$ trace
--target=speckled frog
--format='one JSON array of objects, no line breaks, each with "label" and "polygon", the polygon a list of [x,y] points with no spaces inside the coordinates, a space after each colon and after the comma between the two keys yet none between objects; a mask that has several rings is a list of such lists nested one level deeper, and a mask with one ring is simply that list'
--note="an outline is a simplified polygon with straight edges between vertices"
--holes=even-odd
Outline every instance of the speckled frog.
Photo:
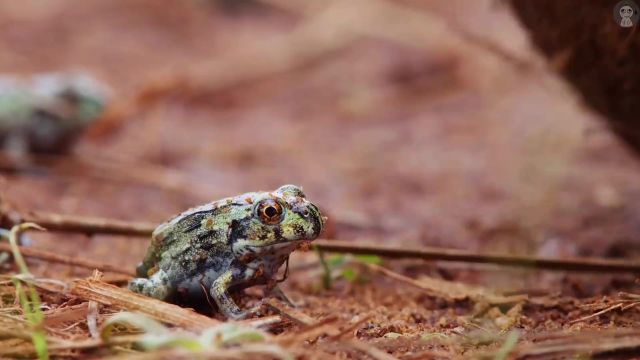
[{"label": "speckled frog", "polygon": [[226,317],[233,319],[245,318],[250,312],[242,311],[228,294],[230,289],[241,289],[256,285],[267,285],[267,290],[278,290],[276,276],[279,269],[288,258],[291,252],[318,237],[323,228],[324,220],[317,206],[308,201],[301,188],[291,185],[285,185],[272,192],[253,192],[224,199],[188,210],[156,228],[145,258],[136,270],[139,277],[128,283],[131,290],[151,297],[167,301],[174,301],[178,295],[190,298],[203,298],[208,292]]}]

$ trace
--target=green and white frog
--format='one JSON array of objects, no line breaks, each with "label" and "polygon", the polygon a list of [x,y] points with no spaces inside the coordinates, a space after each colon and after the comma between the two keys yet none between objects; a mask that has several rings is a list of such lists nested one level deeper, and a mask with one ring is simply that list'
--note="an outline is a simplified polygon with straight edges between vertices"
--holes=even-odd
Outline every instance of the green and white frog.
[{"label": "green and white frog", "polygon": [[291,252],[317,238],[323,229],[325,221],[317,206],[307,200],[301,188],[293,185],[285,185],[272,192],[253,192],[223,199],[188,210],[156,228],[146,256],[136,270],[139,277],[128,283],[131,290],[151,297],[167,301],[174,301],[177,297],[200,298],[206,296],[205,289],[227,318],[236,319],[246,318],[251,312],[242,311],[229,295],[230,290],[242,289],[255,285],[267,285],[267,289],[281,293],[277,287],[276,275],[279,269],[288,259]]}]

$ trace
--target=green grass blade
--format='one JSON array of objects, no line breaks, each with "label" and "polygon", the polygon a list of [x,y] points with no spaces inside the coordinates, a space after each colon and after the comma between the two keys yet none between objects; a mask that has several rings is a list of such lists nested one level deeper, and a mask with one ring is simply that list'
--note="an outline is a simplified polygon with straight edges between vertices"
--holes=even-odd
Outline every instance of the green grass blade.
[{"label": "green grass blade", "polygon": [[[20,280],[14,278],[13,281],[16,291],[24,316],[31,328],[31,337],[38,359],[43,360],[49,359],[46,333],[43,327],[44,315],[41,309],[41,304],[39,296],[33,284],[27,283],[28,295],[23,288]],[[8,238],[14,260],[22,275],[31,275],[25,261],[20,253],[17,240],[22,232],[27,229],[34,228],[40,230],[45,230],[38,225],[31,223],[23,223],[13,227],[10,232]],[[4,233],[0,233],[1,236],[8,236]]]}]

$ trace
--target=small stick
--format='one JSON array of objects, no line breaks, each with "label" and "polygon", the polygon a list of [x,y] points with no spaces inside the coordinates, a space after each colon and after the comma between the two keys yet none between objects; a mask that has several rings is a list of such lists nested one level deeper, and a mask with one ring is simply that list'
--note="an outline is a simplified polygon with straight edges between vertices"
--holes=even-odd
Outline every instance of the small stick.
[{"label": "small stick", "polygon": [[[640,273],[640,263],[636,262],[598,258],[542,258],[533,256],[487,253],[483,254],[463,250],[431,247],[419,247],[411,248],[387,245],[348,242],[347,241],[319,239],[314,241],[314,245],[321,251],[369,255],[376,255],[388,258],[415,259],[490,264],[561,271],[604,272],[625,272]],[[156,227],[151,224],[99,218],[41,213],[24,218],[29,221],[37,223],[50,230],[89,233],[114,234],[134,236],[149,237]]]},{"label": "small stick", "polygon": [[269,308],[284,317],[290,320],[299,325],[307,327],[308,326],[314,326],[317,322],[315,319],[294,308],[292,308],[275,299],[270,299],[264,304]]},{"label": "small stick", "polygon": [[486,289],[467,285],[457,282],[453,282],[431,278],[426,278],[421,280],[417,280],[398,273],[381,266],[373,264],[365,264],[370,269],[380,273],[392,279],[408,284],[425,292],[431,296],[444,298],[452,300],[461,300],[467,298],[474,300],[482,300],[487,302],[492,305],[516,303],[527,299],[527,295],[520,295],[504,296],[492,293]]},{"label": "small stick", "polygon": [[[91,269],[97,269],[101,271],[127,275],[132,277],[136,275],[133,272],[122,267],[88,260],[85,260],[57,254],[52,252],[26,247],[18,247],[23,257],[37,259],[50,262],[57,263]],[[6,243],[0,243],[0,252],[7,252],[11,251],[10,245]]]},{"label": "small stick", "polygon": [[455,249],[424,247],[411,248],[385,245],[358,243],[334,240],[315,240],[314,245],[322,251],[368,255],[377,255],[389,258],[401,258],[406,259],[410,258],[427,260],[464,262],[535,268],[549,270],[599,272],[627,272],[640,273],[640,263],[636,262],[595,258],[543,258],[532,256],[484,253],[484,254]]},{"label": "small stick", "polygon": [[[128,311],[142,313],[161,322],[193,331],[201,331],[221,323],[217,320],[183,307],[152,298],[100,281],[89,279],[80,279],[74,281],[71,286],[70,293],[85,300],[92,301],[105,305]],[[243,320],[236,322],[253,327],[269,327],[282,322],[282,316],[270,316],[268,317]]]},{"label": "small stick", "polygon": [[162,322],[183,328],[187,330],[198,331],[220,324],[220,322],[212,318],[197,313],[191,310],[176,305],[141,295],[125,289],[100,281],[81,279],[73,282],[70,293],[85,300],[95,301],[101,304],[111,306],[128,311],[137,312],[144,314]]},{"label": "small stick", "polygon": [[[88,310],[86,315],[86,319],[87,327],[92,338],[96,339],[100,337],[100,332],[98,329],[98,317],[100,313],[100,304],[97,302],[92,300],[88,302]],[[98,281],[102,280],[103,275],[99,270],[94,270],[91,279],[95,281]]]},{"label": "small stick", "polygon": [[119,274],[106,274],[100,279],[101,281],[114,285],[126,285],[131,279],[131,274],[127,275]]},{"label": "small stick", "polygon": [[618,303],[614,305],[613,305],[602,310],[584,317],[570,321],[569,324],[573,324],[579,322],[585,321],[599,316],[617,309],[619,309],[623,308],[623,304],[622,303]]},{"label": "small stick", "polygon": [[123,235],[149,237],[156,226],[152,224],[125,221],[121,220],[103,218],[55,214],[57,213],[32,212],[22,216],[22,221],[35,223],[51,231],[78,232],[88,234],[100,234]]},{"label": "small stick", "polygon": [[248,326],[259,329],[263,329],[267,330],[276,326],[283,323],[283,317],[279,315],[274,315],[270,316],[267,316],[256,318],[247,319],[236,321],[236,323]]}]

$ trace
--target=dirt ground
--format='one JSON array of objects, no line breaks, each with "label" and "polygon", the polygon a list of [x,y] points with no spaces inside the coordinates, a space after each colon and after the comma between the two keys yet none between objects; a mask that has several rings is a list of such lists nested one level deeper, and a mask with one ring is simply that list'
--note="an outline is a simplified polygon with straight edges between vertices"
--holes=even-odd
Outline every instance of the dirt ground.
[{"label": "dirt ground", "polygon": [[[2,191],[5,199],[20,211],[43,211],[158,223],[187,208],[227,196],[291,183],[303,186],[306,193],[330,218],[325,238],[401,246],[438,246],[476,251],[556,257],[583,256],[635,259],[640,253],[640,167],[637,160],[529,45],[527,34],[504,3],[492,1],[391,2],[399,12],[357,1],[332,13],[299,2],[205,1],[0,1],[0,72],[24,74],[83,69],[113,88],[112,103],[132,111],[99,124],[83,136],[71,154],[86,163],[81,169],[62,160],[41,171],[3,173]],[[425,276],[479,286],[506,294],[529,294],[527,301],[502,304],[432,294],[379,273],[361,269],[369,279],[361,283],[336,278],[331,289],[321,288],[322,270],[313,251],[292,256],[290,278],[283,286],[300,311],[316,319],[337,315],[339,324],[358,323],[348,336],[397,358],[462,358],[493,355],[515,328],[521,345],[513,355],[563,357],[593,349],[533,355],[536,343],[557,337],[571,344],[594,344],[634,329],[640,315],[635,305],[576,322],[623,299],[619,292],[637,293],[634,274],[552,272],[532,269],[410,260],[385,260],[382,266],[418,280]],[[133,269],[145,253],[148,239],[135,237],[30,232],[34,248]],[[307,340],[298,358],[376,358],[382,356],[352,349],[332,348]],[[29,260],[30,270],[38,277],[66,280],[91,275],[89,270]],[[71,352],[62,357],[128,356],[115,348]],[[282,48],[282,43],[306,25],[322,45],[304,39]],[[150,101],[135,101],[137,94],[156,87],[164,89]],[[72,336],[86,338],[86,324],[79,323]],[[287,335],[296,328],[286,324],[271,332]],[[50,308],[63,306],[52,296],[42,297]],[[258,300],[250,296],[242,301],[248,306]],[[616,352],[599,356],[633,356]],[[405,19],[403,11],[417,15]]]}]

